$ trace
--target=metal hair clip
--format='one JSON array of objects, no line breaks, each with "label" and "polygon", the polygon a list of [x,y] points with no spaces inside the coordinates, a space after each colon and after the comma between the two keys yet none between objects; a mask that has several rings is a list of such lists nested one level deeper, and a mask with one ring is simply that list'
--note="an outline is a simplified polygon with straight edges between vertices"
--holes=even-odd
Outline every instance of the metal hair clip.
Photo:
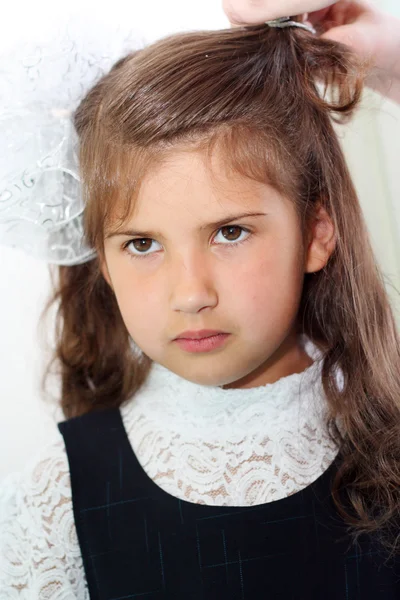
[{"label": "metal hair clip", "polygon": [[303,23],[291,20],[291,17],[282,17],[265,23],[271,27],[281,28],[292,27],[298,27],[306,30],[313,34],[317,33],[313,26],[309,22]]}]

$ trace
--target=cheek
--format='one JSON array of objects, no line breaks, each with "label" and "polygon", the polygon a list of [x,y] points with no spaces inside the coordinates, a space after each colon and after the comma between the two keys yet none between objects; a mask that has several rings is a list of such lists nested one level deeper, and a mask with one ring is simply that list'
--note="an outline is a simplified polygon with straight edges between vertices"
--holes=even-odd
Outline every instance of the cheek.
[{"label": "cheek", "polygon": [[250,326],[253,321],[255,327],[260,321],[260,314],[265,314],[265,322],[270,324],[287,319],[292,319],[298,308],[302,290],[304,276],[299,252],[295,248],[290,251],[283,249],[279,252],[269,253],[269,258],[253,261],[251,271],[247,268],[238,269],[235,273],[235,291],[231,296],[232,310],[240,312],[244,319]]},{"label": "cheek", "polygon": [[[131,277],[125,277],[115,281],[115,292],[118,304],[122,317],[129,332],[134,337],[143,334],[150,334],[156,325],[157,321],[163,315],[160,305],[162,301],[160,294],[150,287],[141,282],[137,282]],[[152,328],[148,327],[151,322]]]}]

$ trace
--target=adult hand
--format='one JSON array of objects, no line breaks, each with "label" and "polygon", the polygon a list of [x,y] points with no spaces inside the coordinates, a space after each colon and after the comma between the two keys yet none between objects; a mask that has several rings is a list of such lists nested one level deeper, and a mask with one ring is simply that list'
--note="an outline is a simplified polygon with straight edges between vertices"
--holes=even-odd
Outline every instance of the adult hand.
[{"label": "adult hand", "polygon": [[367,85],[400,103],[400,20],[379,10],[367,1],[361,0],[341,0],[334,2],[327,0],[223,0],[223,8],[233,27],[256,24],[284,16],[292,16],[308,12],[308,19],[322,32],[321,37],[335,40],[343,43],[350,47],[364,60],[371,61],[374,67],[367,79]]},{"label": "adult hand", "polygon": [[222,0],[223,9],[232,26],[241,26],[254,24],[258,24],[281,17],[299,15],[308,12],[313,12],[327,7],[335,3],[335,0]]}]

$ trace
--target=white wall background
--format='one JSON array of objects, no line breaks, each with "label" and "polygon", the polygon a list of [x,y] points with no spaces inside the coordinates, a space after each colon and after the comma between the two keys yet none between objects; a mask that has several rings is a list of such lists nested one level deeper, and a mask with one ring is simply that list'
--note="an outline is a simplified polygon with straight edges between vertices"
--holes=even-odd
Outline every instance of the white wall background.
[{"label": "white wall background", "polygon": [[[0,246],[0,400],[0,479],[9,472],[22,468],[28,457],[53,438],[56,432],[56,422],[62,419],[61,414],[45,404],[41,396],[39,386],[44,360],[37,324],[39,315],[49,290],[48,267],[18,251]],[[400,180],[398,176],[400,149],[400,107],[369,93],[355,121],[342,132],[343,142],[360,196],[378,259],[387,278],[389,292],[396,311],[400,316],[400,304],[392,285],[400,289]],[[227,27],[228,23],[222,10],[220,0],[200,0],[191,2],[176,0],[145,2],[134,0],[128,3],[117,0],[112,3],[113,11],[117,11],[126,22],[130,20],[134,28],[149,42],[172,32],[194,29],[217,29]],[[34,3],[18,0],[9,4],[0,24],[0,49],[17,36],[36,35],[39,41],[42,33],[54,26],[55,20],[64,18],[62,12],[55,14],[55,5],[43,0]],[[109,7],[106,12],[100,3],[89,0],[74,0],[68,3],[71,11],[86,15],[93,25],[109,18]],[[400,16],[399,0],[380,0],[379,6]]]}]

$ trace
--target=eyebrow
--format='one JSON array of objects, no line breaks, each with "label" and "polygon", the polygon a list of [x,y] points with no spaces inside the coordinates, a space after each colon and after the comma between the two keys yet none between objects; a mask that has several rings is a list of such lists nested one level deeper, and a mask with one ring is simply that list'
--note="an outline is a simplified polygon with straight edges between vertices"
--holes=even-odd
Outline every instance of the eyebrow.
[{"label": "eyebrow", "polygon": [[[212,223],[204,224],[199,227],[200,232],[208,229],[221,227],[233,221],[236,221],[245,218],[260,216],[267,216],[267,213],[259,213],[247,212],[237,215],[237,214],[228,216],[221,220]],[[124,236],[141,237],[145,238],[154,236],[159,237],[163,237],[160,232],[142,231],[127,229],[129,230],[118,231],[112,232],[105,237],[110,238],[116,236]]]}]

